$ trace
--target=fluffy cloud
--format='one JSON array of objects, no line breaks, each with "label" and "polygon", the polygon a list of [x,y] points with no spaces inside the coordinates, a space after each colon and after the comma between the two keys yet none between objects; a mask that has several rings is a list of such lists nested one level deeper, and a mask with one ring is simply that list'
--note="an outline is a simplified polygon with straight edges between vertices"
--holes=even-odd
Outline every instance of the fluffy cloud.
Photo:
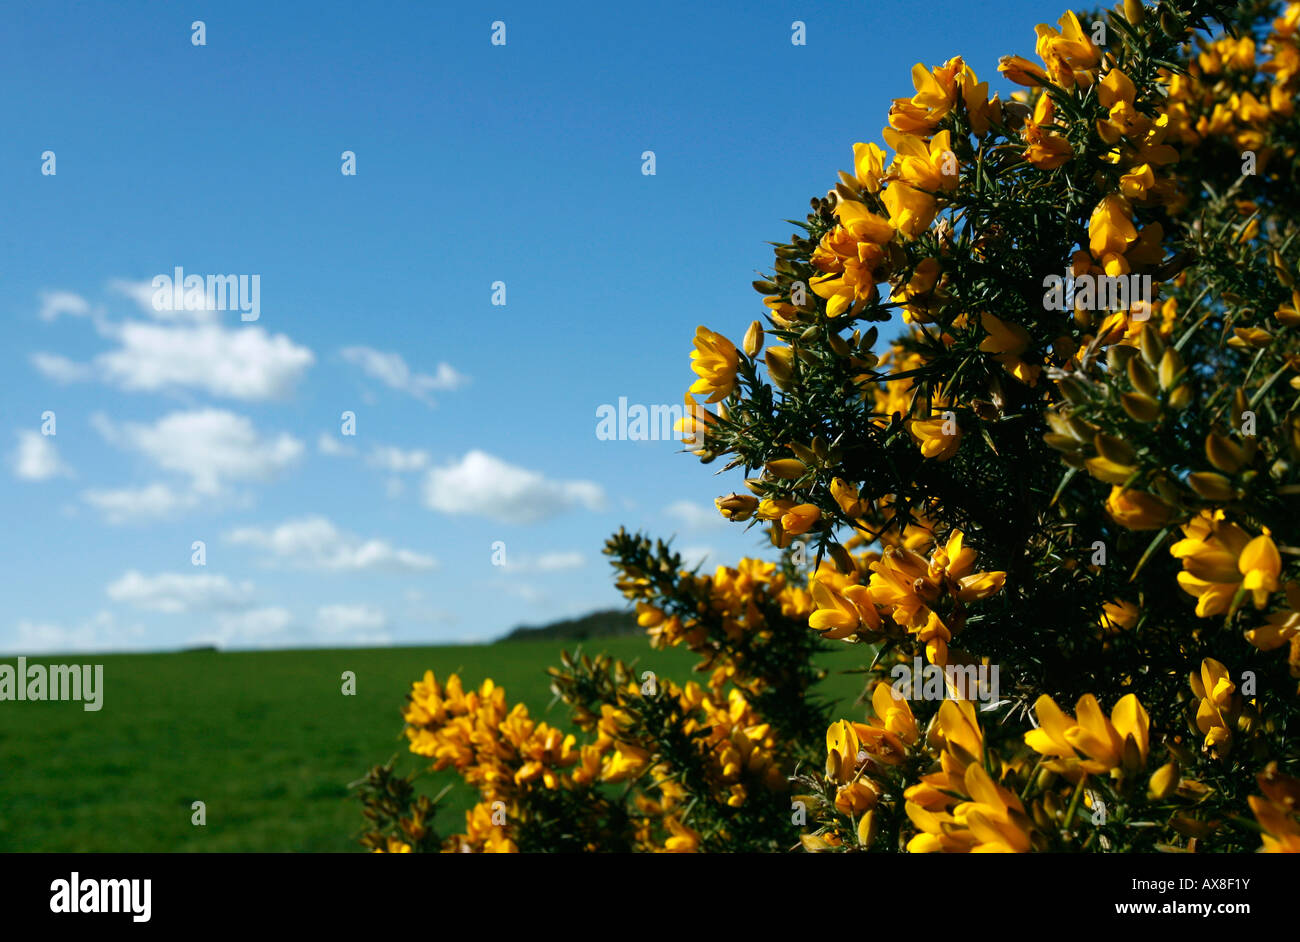
[{"label": "fluffy cloud", "polygon": [[429,464],[431,457],[428,452],[421,450],[405,450],[392,446],[375,446],[367,460],[371,466],[395,473],[411,472],[421,470]]},{"label": "fluffy cloud", "polygon": [[555,572],[580,568],[586,564],[586,556],[579,551],[555,551],[532,556],[515,557],[507,554],[504,570],[517,572]]},{"label": "fluffy cloud", "polygon": [[259,326],[246,326],[230,329],[214,324],[171,326],[128,321],[112,331],[121,346],[95,358],[94,364],[102,378],[126,390],[150,392],[186,388],[198,389],[213,395],[248,401],[284,398],[315,359],[310,349],[295,345],[286,335],[272,335]]},{"label": "fluffy cloud", "polygon": [[585,557],[582,553],[574,551],[572,552],[556,552],[541,554],[535,561],[535,568],[539,571],[556,571],[579,568],[585,564]]},{"label": "fluffy cloud", "polygon": [[249,419],[223,410],[206,409],[170,413],[151,425],[132,423],[116,425],[103,416],[92,417],[92,421],[107,440],[145,455],[160,468],[189,475],[196,492],[207,495],[220,493],[227,481],[270,480],[296,463],[304,450],[302,442],[285,433],[268,439],[259,435]]},{"label": "fluffy cloud", "polygon": [[215,295],[204,294],[203,303],[192,308],[184,306],[177,308],[170,304],[157,308],[153,304],[156,290],[151,280],[134,281],[119,278],[111,280],[108,285],[110,291],[129,298],[135,302],[141,311],[152,318],[162,321],[200,323],[214,323],[222,313],[217,309]]},{"label": "fluffy cloud", "polygon": [[348,362],[358,366],[370,377],[383,383],[393,389],[404,392],[428,404],[434,403],[429,393],[437,391],[452,391],[464,385],[469,380],[446,363],[439,363],[434,374],[414,373],[399,353],[387,353],[363,346],[355,346],[342,349],[341,355]]},{"label": "fluffy cloud", "polygon": [[57,476],[71,476],[71,471],[61,458],[51,436],[46,436],[31,430],[22,430],[18,432],[19,444],[12,457],[12,465],[14,473],[20,479],[30,481],[44,481]]},{"label": "fluffy cloud", "polygon": [[329,520],[319,515],[284,522],[270,530],[254,527],[240,528],[227,534],[226,539],[232,543],[251,546],[300,568],[336,571],[389,570],[404,571],[422,571],[436,568],[437,562],[433,557],[410,550],[396,548],[387,542],[376,538],[365,540],[340,530]]},{"label": "fluffy cloud", "polygon": [[355,454],[355,450],[352,446],[347,445],[328,433],[321,432],[317,440],[317,449],[320,454],[334,457],[349,456]]},{"label": "fluffy cloud", "polygon": [[316,627],[319,640],[337,643],[362,644],[383,644],[391,640],[386,630],[389,623],[388,615],[382,610],[371,606],[334,604],[318,608]]},{"label": "fluffy cloud", "polygon": [[69,652],[93,652],[137,648],[141,646],[145,633],[143,626],[119,624],[112,612],[103,611],[71,627],[53,623],[22,620],[17,623],[13,640],[0,641],[0,649],[27,655]]},{"label": "fluffy cloud", "polygon": [[56,321],[61,315],[65,315],[81,317],[91,314],[91,307],[85,299],[74,293],[63,291],[55,291],[41,293],[41,308],[38,316],[44,321]]},{"label": "fluffy cloud", "polygon": [[[152,392],[191,389],[238,400],[257,401],[282,398],[289,394],[315,358],[310,349],[297,345],[284,335],[273,335],[258,326],[223,327],[218,321],[219,313],[209,309],[197,311],[156,311],[151,303],[153,290],[149,283],[118,280],[110,282],[110,288],[133,299],[154,321],[128,321],[112,325],[95,313],[96,330],[117,346],[93,358],[90,363],[78,363],[54,353],[38,352],[31,356],[32,365],[47,378],[63,383],[95,378],[128,391]],[[66,291],[42,294],[41,318],[52,321],[63,315],[86,316],[94,313],[84,298]]]},{"label": "fluffy cloud", "polygon": [[61,355],[39,352],[30,355],[30,361],[35,369],[43,375],[56,382],[63,384],[86,381],[95,377],[95,370],[91,365],[75,362]]},{"label": "fluffy cloud", "polygon": [[726,521],[714,507],[701,505],[690,501],[680,500],[669,505],[664,509],[667,515],[678,520],[686,529],[714,529],[726,526]]},{"label": "fluffy cloud", "polygon": [[605,501],[604,489],[591,481],[550,481],[540,473],[509,464],[479,450],[472,450],[458,461],[429,471],[424,482],[424,502],[429,508],[449,514],[485,516],[499,521],[529,523],[541,521],[577,507],[596,510],[603,508]]},{"label": "fluffy cloud", "polygon": [[160,573],[150,576],[131,569],[105,589],[110,599],[144,610],[173,614],[243,608],[252,601],[254,589],[251,582],[233,583],[224,575],[201,573]]},{"label": "fluffy cloud", "polygon": [[216,615],[214,629],[193,638],[194,643],[213,644],[219,647],[241,646],[264,647],[287,643],[290,639],[286,633],[293,622],[293,614],[283,607],[271,606],[238,612]]},{"label": "fluffy cloud", "polygon": [[88,489],[81,495],[84,501],[97,509],[108,523],[116,524],[138,522],[165,518],[192,507],[198,503],[198,495],[188,491],[178,491],[161,482],[138,488],[104,489]]},{"label": "fluffy cloud", "polygon": [[693,569],[706,563],[709,558],[715,554],[715,550],[711,547],[703,546],[691,546],[682,548],[678,551],[684,567],[688,569]]}]

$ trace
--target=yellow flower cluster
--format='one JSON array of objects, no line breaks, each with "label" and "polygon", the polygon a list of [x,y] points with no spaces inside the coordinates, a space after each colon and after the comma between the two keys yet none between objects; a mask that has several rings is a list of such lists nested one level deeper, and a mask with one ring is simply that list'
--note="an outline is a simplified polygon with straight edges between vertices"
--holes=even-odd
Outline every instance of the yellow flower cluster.
[{"label": "yellow flower cluster", "polygon": [[[457,677],[415,683],[405,714],[412,751],[460,774],[481,796],[445,849],[513,850],[531,841],[582,802],[599,808],[581,842],[618,832],[629,849],[673,852],[794,845],[787,800],[805,850],[947,852],[1221,848],[1300,852],[1300,780],[1293,778],[1295,706],[1276,697],[1279,679],[1300,678],[1300,598],[1293,515],[1300,455],[1300,418],[1286,388],[1300,390],[1295,226],[1269,190],[1294,196],[1296,96],[1300,91],[1300,3],[1221,11],[1226,29],[1191,40],[1200,15],[1128,0],[1087,27],[1073,11],[1036,29],[1035,60],[1005,56],[998,72],[1022,88],[1002,102],[960,57],[911,70],[912,94],[894,100],[879,144],[854,143],[852,165],[777,254],[772,278],[754,282],[768,312],[736,343],[702,325],[695,332],[681,433],[705,463],[729,454],[746,487],[714,501],[724,519],[763,527],[784,558],[685,572],[677,555],[621,533],[606,545],[651,646],[689,648],[707,680],[646,690],[625,670],[570,662],[551,676],[586,741],[534,719],[490,682],[466,692]],[[823,640],[870,644],[870,717],[838,720],[812,692]],[[1006,669],[1000,694],[979,708],[945,669],[947,699],[902,691],[879,679],[885,664],[930,668],[991,667],[996,654]],[[418,819],[399,836],[367,845],[401,853],[429,842]],[[904,329],[878,355],[876,326],[897,310]],[[1033,303],[1043,269],[1071,289]],[[1286,650],[1286,665],[1259,653]]]},{"label": "yellow flower cluster", "polygon": [[[444,848],[450,851],[516,852],[511,825],[523,810],[529,789],[573,791],[609,784],[651,782],[634,797],[639,817],[636,835],[645,849],[679,852],[698,849],[701,836],[686,825],[684,811],[690,798],[674,768],[656,755],[655,743],[639,740],[630,702],[645,695],[635,683],[629,683],[617,702],[602,704],[593,740],[579,746],[575,736],[530,719],[527,708],[520,703],[507,710],[504,690],[486,679],[478,691],[465,692],[457,674],[440,686],[431,671],[414,684],[404,714],[411,753],[434,759],[433,770],[452,768],[481,794],[481,801],[466,813],[466,832],[449,837]],[[679,734],[691,742],[714,800],[725,807],[741,808],[755,787],[779,793],[787,788],[786,775],[777,754],[777,740],[770,724],[761,719],[740,689],[734,687],[723,697],[692,682],[681,688],[665,680],[656,695],[675,701],[683,719]],[[410,851],[409,845],[394,840],[388,852]],[[662,845],[656,843],[656,832],[668,834]]]},{"label": "yellow flower cluster", "polygon": [[930,662],[941,666],[948,664],[948,644],[964,623],[966,605],[997,593],[1005,585],[1005,572],[974,572],[978,554],[964,543],[961,531],[953,531],[945,545],[934,549],[929,559],[905,547],[891,547],[868,565],[871,575],[861,583],[858,569],[846,575],[824,565],[811,577],[810,584],[814,610],[809,617],[809,625],[829,639],[875,640],[897,627],[913,636],[923,646]]},{"label": "yellow flower cluster", "polygon": [[1017,794],[994,781],[982,764],[984,741],[972,701],[945,699],[926,738],[939,752],[940,770],[921,777],[920,783],[905,790],[905,811],[918,833],[908,842],[907,850],[916,853],[955,853],[1022,852],[1030,850],[1033,827]]}]

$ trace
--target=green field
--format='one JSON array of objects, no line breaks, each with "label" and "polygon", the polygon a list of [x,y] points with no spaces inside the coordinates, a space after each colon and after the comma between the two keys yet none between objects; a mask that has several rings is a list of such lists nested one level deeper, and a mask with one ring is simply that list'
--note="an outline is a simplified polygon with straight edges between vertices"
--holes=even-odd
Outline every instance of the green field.
[{"label": "green field", "polygon": [[[525,701],[533,715],[563,726],[568,717],[561,703],[547,713],[550,698],[545,670],[571,642],[514,641],[482,646],[247,652],[204,652],[34,657],[29,663],[103,663],[103,709],[89,713],[77,702],[0,702],[0,851],[116,852],[355,851],[364,819],[346,786],[376,764],[400,754],[400,768],[417,769],[420,760],[406,752],[399,710],[411,682],[432,668],[440,679],[458,671],[469,686],[489,676],[505,688],[509,701]],[[696,660],[680,650],[653,651],[642,638],[609,638],[584,643],[584,651],[604,651],[682,684]],[[824,694],[851,701],[860,688],[859,677],[838,673],[859,663],[852,650],[828,656]],[[459,829],[473,795],[462,787],[447,798],[437,826],[445,832]],[[191,825],[192,802],[206,802],[207,826]],[[343,671],[357,674],[356,696],[341,694]],[[455,777],[445,773],[429,781],[430,791]]]}]

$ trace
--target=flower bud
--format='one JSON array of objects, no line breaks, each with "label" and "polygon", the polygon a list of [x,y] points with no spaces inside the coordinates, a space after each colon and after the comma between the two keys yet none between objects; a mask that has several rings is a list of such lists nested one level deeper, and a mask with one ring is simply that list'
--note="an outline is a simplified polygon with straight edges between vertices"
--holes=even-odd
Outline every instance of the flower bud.
[{"label": "flower bud", "polygon": [[1121,397],[1121,404],[1126,413],[1137,422],[1150,423],[1158,420],[1161,410],[1160,404],[1157,400],[1138,393],[1124,393]]},{"label": "flower bud", "polygon": [[752,516],[759,504],[758,498],[750,495],[734,493],[716,498],[715,505],[723,517],[729,520],[740,522],[747,520]]},{"label": "flower bud", "polygon": [[1183,360],[1176,350],[1169,347],[1161,359],[1158,371],[1158,378],[1161,389],[1167,391],[1171,389],[1180,381],[1185,368]]},{"label": "flower bud", "polygon": [[1179,771],[1177,763],[1169,762],[1158,769],[1153,773],[1149,782],[1148,796],[1156,800],[1163,800],[1173,793],[1179,782]]},{"label": "flower bud", "polygon": [[1134,357],[1127,363],[1127,375],[1135,390],[1150,398],[1158,398],[1159,388],[1156,375],[1143,359],[1138,357]]},{"label": "flower bud", "polygon": [[1205,449],[1207,458],[1214,467],[1229,474],[1236,473],[1246,463],[1247,457],[1245,451],[1225,436],[1213,432],[1206,436]]},{"label": "flower bud", "polygon": [[1200,496],[1208,500],[1221,501],[1227,501],[1233,499],[1235,495],[1235,491],[1229,479],[1219,474],[1212,472],[1196,472],[1188,475],[1187,484]]},{"label": "flower bud", "polygon": [[801,476],[806,470],[806,466],[801,460],[790,458],[792,459],[777,459],[766,463],[764,467],[770,477],[781,479],[795,479]]}]

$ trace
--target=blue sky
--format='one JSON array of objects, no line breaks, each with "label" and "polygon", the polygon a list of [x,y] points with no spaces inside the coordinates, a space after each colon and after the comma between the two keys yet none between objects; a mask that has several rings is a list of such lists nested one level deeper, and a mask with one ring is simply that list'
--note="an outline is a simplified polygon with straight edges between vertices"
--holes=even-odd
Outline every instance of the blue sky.
[{"label": "blue sky", "polygon": [[[514,627],[619,604],[600,546],[617,526],[647,530],[713,565],[759,548],[757,537],[718,519],[711,498],[740,486],[739,474],[717,477],[670,441],[600,441],[594,432],[601,403],[678,404],[689,381],[690,336],[701,322],[736,339],[763,308],[749,284],[808,204],[850,166],[854,141],[878,141],[891,98],[911,94],[910,66],[960,55],[1007,97],[994,68],[1000,54],[1032,54],[1034,24],[1056,20],[1064,9],[1038,3],[798,3],[784,4],[492,4],[35,3],[8,8],[0,48],[6,132],[0,140],[4,346],[0,424],[2,548],[0,650],[166,649],[207,642],[240,647],[484,641]],[[259,276],[260,317],[245,323],[237,311],[157,311],[149,281],[180,266],[186,274]],[[790,44],[792,21],[806,23],[807,46]],[[493,20],[506,23],[506,45],[491,45]],[[191,44],[193,20],[205,22],[206,46]],[[343,150],[355,152],[356,175],[341,174]],[[340,434],[344,411],[356,414],[356,435]],[[643,151],[655,151],[656,175],[642,174]],[[492,283],[505,282],[505,306],[492,305]],[[192,565],[194,541],[206,544],[206,565]],[[54,151],[56,174],[41,174],[44,152]],[[500,540],[507,566],[492,564]],[[56,434],[40,434],[50,411]]]}]

